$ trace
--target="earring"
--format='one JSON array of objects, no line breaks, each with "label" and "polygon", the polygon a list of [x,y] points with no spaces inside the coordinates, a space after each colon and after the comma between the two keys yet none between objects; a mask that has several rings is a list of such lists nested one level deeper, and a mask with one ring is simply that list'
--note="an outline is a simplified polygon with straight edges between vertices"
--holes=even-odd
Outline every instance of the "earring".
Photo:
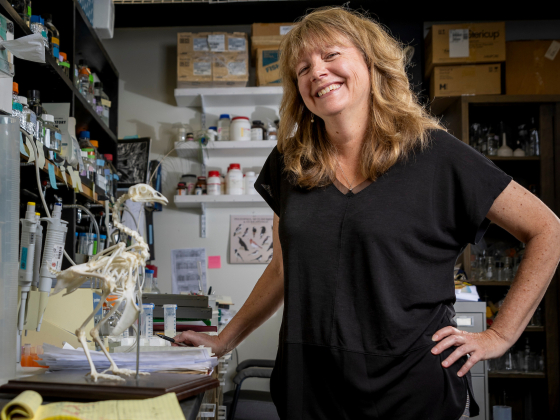
[{"label": "earring", "polygon": [[314,123],[314,114],[312,113],[311,119],[311,123]]}]

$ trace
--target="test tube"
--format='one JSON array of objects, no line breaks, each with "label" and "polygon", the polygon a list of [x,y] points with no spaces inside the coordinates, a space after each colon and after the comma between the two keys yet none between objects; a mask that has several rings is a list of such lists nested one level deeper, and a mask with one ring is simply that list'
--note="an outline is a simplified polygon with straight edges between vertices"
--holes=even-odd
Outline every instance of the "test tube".
[{"label": "test tube", "polygon": [[171,338],[175,337],[176,333],[176,316],[177,304],[163,304],[164,312],[164,335]]},{"label": "test tube", "polygon": [[153,310],[155,305],[150,303],[146,303],[148,304],[143,304],[142,320],[142,334],[143,338],[149,338],[153,336]]}]

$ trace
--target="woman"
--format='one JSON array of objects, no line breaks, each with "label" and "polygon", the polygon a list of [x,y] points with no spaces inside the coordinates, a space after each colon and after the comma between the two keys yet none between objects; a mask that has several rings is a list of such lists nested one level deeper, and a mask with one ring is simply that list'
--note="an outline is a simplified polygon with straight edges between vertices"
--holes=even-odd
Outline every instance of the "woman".
[{"label": "woman", "polygon": [[[321,8],[304,17],[286,36],[281,47],[284,92],[278,145],[268,158],[255,186],[274,211],[274,256],[244,306],[219,336],[211,337],[186,331],[176,339],[194,345],[210,345],[219,356],[231,350],[284,304],[284,312],[278,354],[271,381],[271,392],[281,419],[456,419],[478,414],[479,408],[473,398],[469,369],[478,361],[501,356],[519,337],[544,294],[560,258],[560,221],[545,205],[478,152],[445,132],[417,103],[407,81],[402,47],[377,24],[344,8]],[[455,295],[452,277],[455,262],[465,246],[480,241],[491,220],[528,245],[514,283],[492,327],[482,333],[464,333],[453,322]]]}]

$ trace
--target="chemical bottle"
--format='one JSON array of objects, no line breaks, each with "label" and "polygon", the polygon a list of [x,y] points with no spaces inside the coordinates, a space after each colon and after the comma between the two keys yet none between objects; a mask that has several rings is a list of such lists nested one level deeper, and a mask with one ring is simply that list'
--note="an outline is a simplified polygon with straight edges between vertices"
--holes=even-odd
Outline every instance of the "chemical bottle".
[{"label": "chemical bottle", "polygon": [[240,164],[232,163],[230,167],[229,171],[227,175],[227,185],[226,187],[229,195],[243,195],[244,188],[243,187],[243,174],[240,168]]},{"label": "chemical bottle", "polygon": [[94,109],[97,115],[101,117],[103,120],[103,108],[101,102],[101,92],[102,84],[101,82],[97,82],[95,83],[94,84],[94,91],[95,105]]},{"label": "chemical bottle", "polygon": [[59,32],[53,24],[52,21],[52,14],[44,14],[44,21],[45,21],[44,25],[47,31],[47,35],[51,51],[53,56],[58,64],[59,58],[59,51],[60,41]]},{"label": "chemical bottle", "polygon": [[80,149],[87,148],[94,148],[90,141],[90,132],[88,131],[81,131],[78,136]]},{"label": "chemical bottle", "polygon": [[89,69],[85,60],[80,60],[79,77],[79,90],[82,95],[87,101],[90,105],[94,102],[90,94],[90,77],[91,75]]},{"label": "chemical bottle", "polygon": [[531,124],[529,142],[529,151],[528,156],[539,156],[540,154],[540,144],[538,132],[536,128],[535,121],[534,117],[533,119],[532,117]]},{"label": "chemical bottle", "polygon": [[40,100],[40,92],[37,90],[28,90],[28,105],[31,110],[35,113],[36,117],[36,125],[35,127],[36,137],[41,143],[45,144],[43,128],[44,126],[44,122],[41,116],[43,112],[42,106]]},{"label": "chemical bottle", "polygon": [[228,114],[221,114],[218,122],[217,129],[218,133],[217,136],[217,140],[220,141],[225,141],[229,140],[230,117],[230,115]]},{"label": "chemical bottle", "polygon": [[207,181],[207,194],[210,195],[221,195],[221,180],[220,176],[219,171],[209,171],[209,177]]},{"label": "chemical bottle", "polygon": [[58,64],[59,66],[63,71],[65,75],[69,78],[70,76],[70,64],[67,59],[67,54],[63,52],[59,52],[59,60]]},{"label": "chemical bottle", "polygon": [[21,103],[23,108],[22,113],[22,117],[25,122],[25,130],[33,136],[35,136],[36,116],[34,112],[30,110],[27,104],[27,98],[23,96],[18,96],[19,103]]},{"label": "chemical bottle", "polygon": [[18,97],[19,95],[19,88],[18,83],[14,82],[13,83],[13,87],[12,100],[12,104],[15,103],[19,103]]},{"label": "chemical bottle", "polygon": [[256,176],[254,171],[250,171],[245,174],[245,194],[254,195],[258,193],[254,187],[254,184],[256,180]]},{"label": "chemical bottle", "polygon": [[110,101],[108,95],[104,92],[103,87],[103,82],[95,82],[95,96],[101,98],[96,102],[97,107],[101,107],[101,114],[99,114],[104,122],[109,126],[109,119]]},{"label": "chemical bottle", "polygon": [[30,28],[33,34],[39,34],[43,35],[43,32],[45,32],[44,37],[46,37],[46,32],[44,27],[41,22],[41,16],[37,15],[32,15],[30,18]]}]

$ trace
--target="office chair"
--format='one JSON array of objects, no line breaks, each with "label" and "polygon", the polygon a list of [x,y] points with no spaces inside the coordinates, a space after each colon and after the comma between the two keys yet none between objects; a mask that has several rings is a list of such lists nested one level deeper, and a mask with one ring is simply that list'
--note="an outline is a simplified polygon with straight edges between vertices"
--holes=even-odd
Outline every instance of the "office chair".
[{"label": "office chair", "polygon": [[233,381],[236,386],[235,390],[224,393],[224,405],[226,405],[228,414],[228,420],[279,420],[279,416],[273,403],[269,392],[263,391],[241,390],[242,382],[248,378],[266,378],[270,379],[275,360],[267,360],[249,359],[239,363],[236,369],[237,373],[233,379]]}]

